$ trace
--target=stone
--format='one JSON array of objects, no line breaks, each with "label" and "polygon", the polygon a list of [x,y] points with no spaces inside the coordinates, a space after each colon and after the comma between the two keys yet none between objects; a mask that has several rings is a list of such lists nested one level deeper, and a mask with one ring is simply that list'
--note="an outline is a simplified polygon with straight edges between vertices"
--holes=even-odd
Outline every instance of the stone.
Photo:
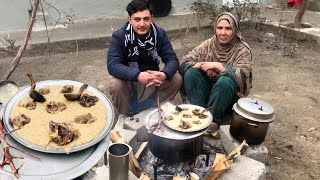
[{"label": "stone", "polygon": [[266,178],[266,168],[264,164],[260,162],[245,156],[240,155],[234,162],[228,170],[219,178],[217,179],[222,180],[265,180]]},{"label": "stone", "polygon": [[[249,157],[253,159],[261,162],[264,164],[268,163],[267,162],[268,154],[268,150],[266,146],[262,143],[258,145],[250,145],[243,155]],[[234,138],[232,136],[229,131],[230,127],[230,125],[221,125],[220,128],[221,139],[223,146],[227,153],[229,153],[241,144],[241,143]]]}]

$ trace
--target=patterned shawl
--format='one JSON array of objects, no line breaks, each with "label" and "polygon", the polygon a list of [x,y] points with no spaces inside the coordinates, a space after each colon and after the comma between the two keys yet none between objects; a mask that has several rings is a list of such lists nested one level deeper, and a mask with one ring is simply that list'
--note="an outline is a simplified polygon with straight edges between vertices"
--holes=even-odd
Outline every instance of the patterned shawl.
[{"label": "patterned shawl", "polygon": [[237,84],[240,88],[241,93],[247,96],[249,93],[252,86],[252,58],[251,49],[247,43],[244,40],[240,33],[239,25],[235,17],[231,13],[225,12],[217,16],[215,23],[215,29],[218,23],[222,20],[227,20],[231,24],[233,32],[233,36],[229,43],[224,45],[220,43],[215,34],[212,38],[208,39],[192,50],[188,55],[184,56],[180,62],[180,69],[185,70],[186,63],[191,61],[196,62],[204,62],[202,61],[211,62],[220,62],[224,64],[227,64],[235,68],[235,79]]}]

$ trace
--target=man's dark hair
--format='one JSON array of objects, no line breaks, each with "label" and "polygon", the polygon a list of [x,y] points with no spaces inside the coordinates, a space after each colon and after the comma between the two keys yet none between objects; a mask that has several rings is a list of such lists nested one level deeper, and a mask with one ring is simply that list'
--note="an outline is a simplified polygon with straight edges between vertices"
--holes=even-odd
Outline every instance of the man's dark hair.
[{"label": "man's dark hair", "polygon": [[128,4],[126,9],[129,15],[130,16],[135,13],[139,11],[149,10],[152,16],[152,12],[151,7],[148,1],[146,0],[133,0]]}]

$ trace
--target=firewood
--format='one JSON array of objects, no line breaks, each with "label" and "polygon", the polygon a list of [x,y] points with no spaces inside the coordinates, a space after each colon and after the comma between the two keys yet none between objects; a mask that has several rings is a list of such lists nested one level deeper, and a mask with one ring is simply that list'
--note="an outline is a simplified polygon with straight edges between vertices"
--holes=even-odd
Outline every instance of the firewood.
[{"label": "firewood", "polygon": [[141,154],[144,150],[148,143],[149,142],[143,142],[140,146],[136,153],[135,154],[135,158],[138,159],[139,159],[139,158]]},{"label": "firewood", "polygon": [[182,176],[178,174],[178,175],[173,176],[173,179],[171,180],[187,180],[187,178]]},{"label": "firewood", "polygon": [[[132,151],[131,152],[129,155],[129,170],[138,178],[143,171],[143,170],[139,163],[135,157]],[[115,142],[119,142],[126,143],[120,134],[119,131],[113,130],[111,130],[110,133],[110,139],[113,143]]]},{"label": "firewood", "polygon": [[226,157],[223,155],[217,153],[216,156],[215,162],[212,166],[211,168],[206,174],[204,178],[204,179],[209,180],[214,180],[218,178],[226,171],[230,168],[234,160],[239,156],[244,153],[245,150],[247,149],[248,145],[245,140],[244,140],[240,146],[239,146],[235,149]]},{"label": "firewood", "polygon": [[193,172],[189,172],[189,173],[191,180],[200,180],[200,177],[196,174]]},{"label": "firewood", "polygon": [[141,175],[139,179],[140,180],[151,180],[151,177],[147,174],[144,172],[142,173],[141,174]]}]

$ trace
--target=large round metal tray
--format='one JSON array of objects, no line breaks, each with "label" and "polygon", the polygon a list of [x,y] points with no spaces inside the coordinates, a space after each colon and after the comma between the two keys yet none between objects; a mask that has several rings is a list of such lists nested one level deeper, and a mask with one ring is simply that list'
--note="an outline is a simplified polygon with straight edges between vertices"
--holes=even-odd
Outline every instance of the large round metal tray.
[{"label": "large round metal tray", "polygon": [[[208,111],[207,113],[208,117],[208,121],[204,124],[198,128],[196,129],[184,129],[173,127],[167,123],[166,116],[174,111],[176,111],[175,106],[169,109],[164,112],[162,117],[163,119],[164,124],[171,129],[176,130],[174,131],[187,132],[193,132],[200,131],[207,128],[210,124],[211,123],[213,118],[211,113]],[[182,104],[178,106],[181,108],[185,108],[200,109],[200,112],[206,109],[200,106],[189,104]]]},{"label": "large round metal tray", "polygon": [[[95,166],[104,155],[108,147],[109,141],[109,134],[97,144],[86,149],[81,151],[69,154],[60,154],[46,153],[33,150],[26,147],[22,145],[9,136],[6,138],[9,144],[23,151],[42,159],[39,160],[14,149],[10,149],[11,156],[24,157],[23,160],[14,159],[14,162],[17,168],[23,163],[22,167],[19,170],[20,180],[34,180],[38,179],[45,180],[73,179],[78,177],[90,170],[94,166]],[[0,169],[0,180],[11,180],[15,179],[15,178],[9,165],[7,165]],[[1,149],[0,153],[0,157],[3,157],[3,152]]]},{"label": "large round metal tray", "polygon": [[[113,123],[114,117],[114,110],[112,104],[108,98],[102,93],[93,87],[88,85],[87,90],[89,91],[99,98],[104,103],[107,110],[107,114],[106,123],[104,128],[100,134],[93,140],[85,144],[78,146],[73,147],[70,151],[66,152],[67,151],[63,148],[48,149],[44,147],[33,144],[27,141],[17,133],[15,131],[9,134],[17,141],[23,145],[34,150],[50,153],[70,153],[79,151],[88,148],[97,143],[106,136],[109,132]],[[11,113],[12,108],[14,107],[15,103],[19,102],[29,91],[31,87],[25,87],[13,96],[8,102],[5,108],[4,112],[3,121],[7,131],[11,131],[14,129],[9,122],[9,118]],[[50,85],[67,85],[65,84],[72,85],[80,87],[83,83],[75,81],[67,80],[48,80],[44,81],[36,82],[36,87],[39,88]]]}]

